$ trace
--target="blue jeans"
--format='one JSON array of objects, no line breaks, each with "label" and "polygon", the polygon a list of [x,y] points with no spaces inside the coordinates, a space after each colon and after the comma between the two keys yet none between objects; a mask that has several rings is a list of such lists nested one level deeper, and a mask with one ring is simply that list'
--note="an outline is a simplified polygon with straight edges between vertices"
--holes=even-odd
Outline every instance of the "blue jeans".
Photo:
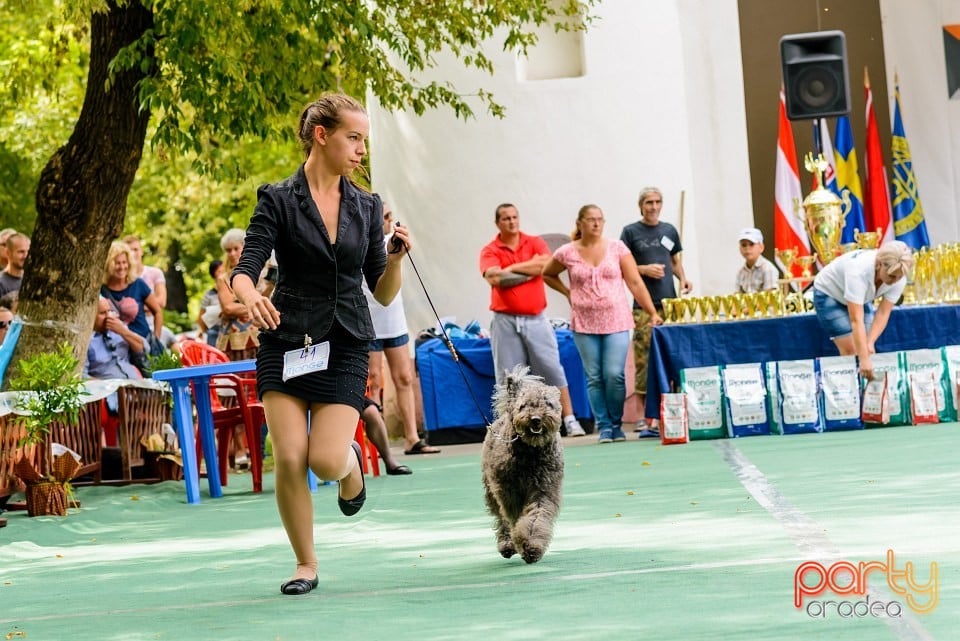
[{"label": "blue jeans", "polygon": [[[815,289],[813,299],[818,322],[831,339],[852,335],[852,327],[848,308],[845,302],[840,302],[821,291]],[[864,323],[866,331],[869,332],[875,314],[871,303],[865,303],[863,307],[864,313]]]},{"label": "blue jeans", "polygon": [[597,432],[621,428],[623,412],[626,395],[624,372],[627,354],[630,344],[629,331],[610,334],[587,334],[574,332],[573,337],[585,370],[588,397],[594,417]]}]

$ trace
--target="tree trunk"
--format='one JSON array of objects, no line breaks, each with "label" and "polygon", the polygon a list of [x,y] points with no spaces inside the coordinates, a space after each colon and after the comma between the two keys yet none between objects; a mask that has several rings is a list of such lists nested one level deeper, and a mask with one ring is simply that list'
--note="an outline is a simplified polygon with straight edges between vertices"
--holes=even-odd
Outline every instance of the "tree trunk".
[{"label": "tree trunk", "polygon": [[149,118],[149,110],[141,109],[136,86],[151,70],[153,51],[144,53],[150,65],[143,64],[109,78],[108,65],[121,49],[141,37],[153,24],[153,15],[137,1],[119,7],[111,0],[105,13],[93,13],[91,25],[90,65],[85,97],[78,121],[68,142],[54,154],[40,175],[36,201],[38,215],[32,236],[31,249],[20,294],[18,311],[25,323],[13,361],[50,350],[65,341],[71,344],[80,363],[84,362],[93,323],[109,245],[122,231],[127,198],[140,162]]}]

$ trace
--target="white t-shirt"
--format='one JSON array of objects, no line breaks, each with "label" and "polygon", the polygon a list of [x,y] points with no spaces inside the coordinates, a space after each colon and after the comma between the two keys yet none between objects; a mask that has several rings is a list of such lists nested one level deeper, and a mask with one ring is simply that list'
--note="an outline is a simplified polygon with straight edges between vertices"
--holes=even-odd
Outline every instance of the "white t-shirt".
[{"label": "white t-shirt", "polygon": [[[363,291],[367,299],[377,339],[387,339],[405,335],[409,333],[403,305],[401,292],[399,290],[391,303],[385,307],[381,305],[375,300],[364,279],[362,285]],[[388,247],[392,234],[384,238],[385,247]]]},{"label": "white t-shirt", "polygon": [[876,250],[857,250],[840,255],[824,267],[815,277],[814,288],[836,300],[858,304],[869,303],[880,297],[894,303],[901,297],[906,284],[906,279],[902,278],[892,285],[881,284],[878,289],[875,285]]}]

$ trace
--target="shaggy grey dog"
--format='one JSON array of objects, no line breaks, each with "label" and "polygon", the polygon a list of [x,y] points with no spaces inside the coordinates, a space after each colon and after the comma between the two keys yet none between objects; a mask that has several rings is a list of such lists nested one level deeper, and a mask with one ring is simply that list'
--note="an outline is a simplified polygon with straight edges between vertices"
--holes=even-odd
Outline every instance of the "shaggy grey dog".
[{"label": "shaggy grey dog", "polygon": [[544,384],[542,378],[530,374],[525,366],[517,366],[496,389],[494,395],[494,411],[496,419],[486,435],[482,450],[481,462],[486,504],[494,518],[498,552],[507,559],[518,553],[528,563],[535,563],[542,558],[552,538],[554,525],[559,510],[563,475],[563,453],[559,433],[561,422],[560,394],[558,389]]}]

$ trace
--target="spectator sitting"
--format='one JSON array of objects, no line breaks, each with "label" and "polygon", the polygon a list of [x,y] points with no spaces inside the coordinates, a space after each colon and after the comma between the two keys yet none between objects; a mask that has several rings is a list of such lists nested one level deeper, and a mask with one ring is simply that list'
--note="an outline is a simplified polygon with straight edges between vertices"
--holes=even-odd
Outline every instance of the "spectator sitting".
[{"label": "spectator sitting", "polygon": [[[143,375],[132,361],[130,357],[144,359],[145,340],[134,332],[121,321],[107,299],[101,296],[98,301],[98,307],[94,322],[93,333],[88,348],[83,370],[83,377],[98,379],[143,379]],[[118,398],[115,392],[106,397],[106,401],[108,412],[114,415],[118,412]]]},{"label": "spectator sitting", "polygon": [[412,470],[405,465],[398,464],[390,449],[387,429],[379,406],[369,397],[364,398],[364,409],[360,416],[364,423],[367,438],[377,449],[386,466],[387,475],[405,475],[412,474]]},{"label": "spectator sitting", "polygon": [[8,260],[6,266],[0,274],[0,296],[20,289],[21,283],[30,246],[30,238],[23,234],[15,232],[8,237],[6,244],[6,249]]},{"label": "spectator sitting", "polygon": [[8,309],[15,314],[17,313],[18,304],[19,290],[16,290],[0,296],[0,307]]},{"label": "spectator sitting", "polygon": [[9,328],[14,316],[13,312],[7,307],[0,306],[0,344],[2,344],[6,337]]},{"label": "spectator sitting", "polygon": [[143,356],[145,341],[122,322],[106,298],[100,296],[98,303],[97,314],[94,321],[93,334],[89,344],[83,373],[85,378],[106,379],[142,379],[142,374],[131,359]]},{"label": "spectator sitting", "polygon": [[776,290],[778,286],[779,273],[776,267],[762,255],[764,248],[762,232],[756,228],[743,228],[738,236],[740,253],[745,260],[744,266],[740,268],[736,278],[736,293],[752,293],[770,290]]}]

